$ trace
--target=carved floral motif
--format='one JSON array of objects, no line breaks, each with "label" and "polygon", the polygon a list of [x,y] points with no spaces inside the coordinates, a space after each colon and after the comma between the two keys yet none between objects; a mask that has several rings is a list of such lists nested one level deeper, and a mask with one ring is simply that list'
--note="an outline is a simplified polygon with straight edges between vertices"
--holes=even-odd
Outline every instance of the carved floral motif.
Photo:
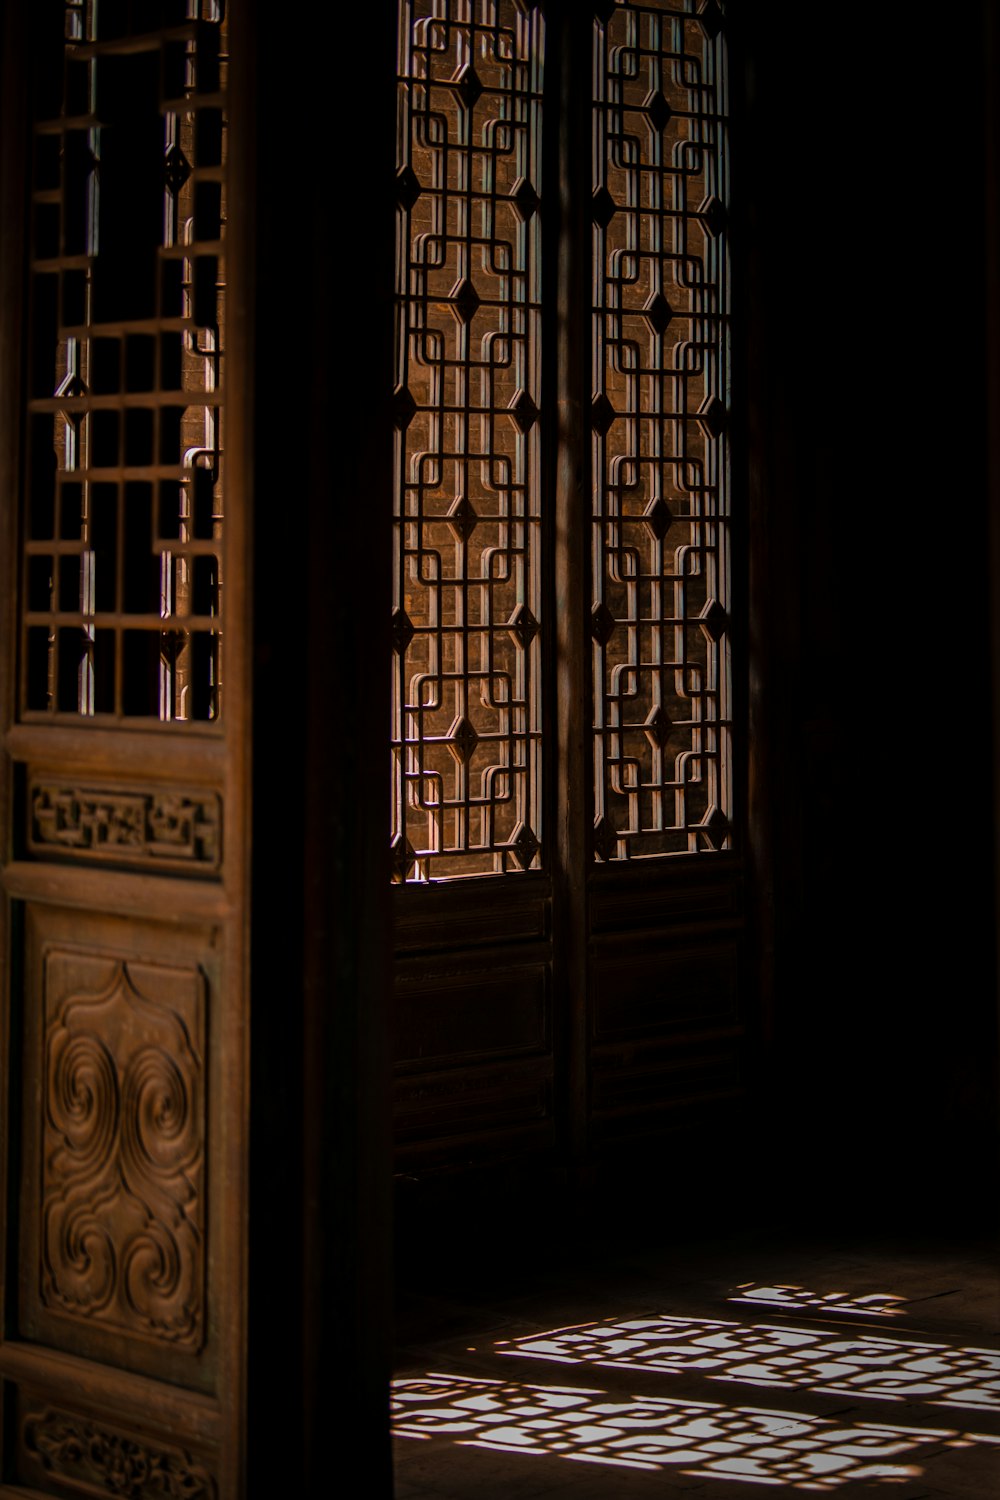
[{"label": "carved floral motif", "polygon": [[23,1442],[26,1453],[60,1481],[87,1494],[100,1493],[128,1500],[218,1500],[217,1484],[203,1464],[179,1447],[156,1444],[52,1407],[27,1414],[23,1428]]},{"label": "carved floral motif", "polygon": [[55,783],[35,782],[30,789],[29,848],[42,853],[59,852],[85,858],[134,863],[173,863],[217,870],[221,854],[221,800],[216,793],[145,790],[129,793],[103,789],[71,787]]},{"label": "carved floral motif", "polygon": [[43,1134],[41,1297],[49,1309],[158,1340],[197,1348],[202,1338],[204,1271],[204,1172],[203,1065],[200,1053],[202,979],[196,970],[108,961],[56,950],[47,955],[46,1101]]}]

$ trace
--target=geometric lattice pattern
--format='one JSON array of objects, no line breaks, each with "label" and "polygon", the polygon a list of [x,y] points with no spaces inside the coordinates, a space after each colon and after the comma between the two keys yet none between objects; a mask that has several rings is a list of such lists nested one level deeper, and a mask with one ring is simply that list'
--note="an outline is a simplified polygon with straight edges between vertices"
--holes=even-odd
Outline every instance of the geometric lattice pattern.
[{"label": "geometric lattice pattern", "polygon": [[73,0],[48,10],[63,29],[41,35],[44,86],[37,100],[31,191],[28,426],[27,430],[20,708],[23,717],[142,718],[162,722],[218,719],[221,711],[223,304],[226,203],[226,26],[222,0],[164,0],[155,6]]},{"label": "geometric lattice pattern", "polygon": [[622,1399],[594,1390],[531,1386],[510,1382],[430,1375],[420,1379],[404,1379],[394,1382],[394,1417],[397,1436],[421,1439],[448,1437],[456,1443],[504,1452],[554,1456],[642,1470],[672,1469],[705,1479],[741,1481],[825,1494],[852,1482],[901,1482],[921,1476],[922,1467],[906,1459],[920,1458],[922,1450],[996,1443],[997,1439],[975,1434],[831,1419],[770,1410],[644,1397]]},{"label": "geometric lattice pattern", "polygon": [[393,875],[399,881],[528,869],[538,861],[540,845],[540,730],[539,665],[541,616],[539,454],[542,21],[539,8],[516,0],[401,0],[399,8],[399,120],[397,276],[396,467],[393,644]]},{"label": "geometric lattice pattern", "polygon": [[777,1389],[807,1388],[815,1392],[896,1401],[905,1400],[980,1410],[1000,1411],[1000,1351],[871,1336],[843,1337],[816,1330],[663,1316],[611,1322],[527,1337],[497,1348],[499,1353],[571,1363],[654,1371],[671,1374],[698,1374],[712,1380],[734,1381]]},{"label": "geometric lattice pattern", "polygon": [[603,860],[724,848],[731,838],[730,590],[727,419],[728,349],[726,70],[722,9],[715,1],[674,0],[670,3],[599,5],[595,39],[593,198],[593,400],[590,414],[594,478],[592,609],[595,731],[595,854]]}]

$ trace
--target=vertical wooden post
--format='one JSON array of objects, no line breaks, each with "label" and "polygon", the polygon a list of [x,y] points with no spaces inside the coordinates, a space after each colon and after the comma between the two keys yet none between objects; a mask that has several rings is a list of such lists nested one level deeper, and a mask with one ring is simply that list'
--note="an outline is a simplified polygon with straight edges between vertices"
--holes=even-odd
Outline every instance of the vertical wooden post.
[{"label": "vertical wooden post", "polygon": [[[992,671],[992,693],[994,864],[993,868],[997,975],[1000,979],[1000,752],[1000,546],[1000,102],[997,98],[996,81],[1000,60],[1000,17],[990,0],[982,4],[983,31],[983,64],[981,76],[985,105],[985,147],[986,351],[987,357],[986,384],[987,498],[990,584],[990,647]],[[997,1086],[1000,1057],[994,1061],[993,1083],[994,1097],[1000,1107],[1000,1091]],[[996,1168],[999,1137],[995,1137],[989,1157]],[[994,1113],[995,1127],[1000,1133],[1000,1113]],[[1000,1028],[1000,994],[998,990],[997,1024]]]},{"label": "vertical wooden post", "polygon": [[384,792],[389,648],[393,198],[393,4],[382,0],[357,12],[321,7],[304,25],[271,24],[262,6],[255,6],[257,107],[255,354],[256,406],[253,1039],[250,1496],[325,1493],[343,1453],[362,1454],[365,1495],[391,1495],[388,1429],[389,1325],[389,1114],[386,1081],[389,934],[387,800]]},{"label": "vertical wooden post", "polygon": [[587,811],[591,806],[592,765],[589,753],[590,643],[587,635],[590,534],[589,332],[591,233],[588,184],[591,172],[579,159],[590,140],[592,13],[567,1],[548,7],[548,54],[558,75],[547,96],[558,101],[558,245],[547,290],[555,308],[556,375],[555,578],[554,612],[556,693],[554,749],[557,779],[555,912],[556,958],[561,1013],[565,1024],[566,1127],[571,1171],[579,1187],[586,1169],[589,1008],[587,986],[587,893],[591,854]]},{"label": "vertical wooden post", "polygon": [[319,1495],[330,1482],[331,1422],[340,1454],[350,1448],[363,1455],[364,1489],[375,1498],[392,1494],[388,1425],[390,1116],[387,1081],[390,930],[387,774],[392,468],[391,392],[393,260],[394,6],[384,1],[358,10],[333,9],[321,23],[310,91],[316,102],[316,144],[332,98],[325,88],[327,67],[337,60],[345,75],[356,66],[368,76],[369,99],[359,122],[359,94],[345,81],[332,95],[336,150],[320,188],[308,277],[315,296],[310,354],[308,584],[308,691],[306,703],[304,1218],[303,1306],[306,1436],[306,1493]]},{"label": "vertical wooden post", "polygon": [[[24,70],[17,67],[26,20],[23,6],[5,6],[0,14],[0,98],[3,108],[0,148],[0,214],[0,865],[5,865],[13,855],[13,766],[4,741],[15,716],[15,658],[18,537],[20,371],[22,367],[23,265],[24,213],[6,209],[24,204],[26,116]],[[5,1068],[0,1074],[0,1324],[5,1333],[17,1295],[14,1252],[17,1226],[9,1222],[10,1182],[15,1168],[18,1136],[15,1103]],[[13,901],[0,893],[0,1047],[4,1058],[11,1057],[13,1035],[11,954],[15,938]],[[0,1451],[10,1438],[0,1427]]]}]

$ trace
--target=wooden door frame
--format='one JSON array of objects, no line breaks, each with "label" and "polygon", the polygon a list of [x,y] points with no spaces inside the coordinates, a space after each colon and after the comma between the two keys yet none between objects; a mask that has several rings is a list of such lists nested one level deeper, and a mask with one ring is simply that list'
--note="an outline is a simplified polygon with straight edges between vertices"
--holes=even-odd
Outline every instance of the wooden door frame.
[{"label": "wooden door frame", "polygon": [[[592,650],[588,631],[592,513],[590,408],[594,393],[589,325],[592,193],[588,148],[593,126],[593,13],[565,0],[545,6],[542,301],[549,317],[542,355],[544,545],[555,568],[545,587],[541,638],[544,682],[543,867],[501,877],[399,886],[392,892],[397,958],[396,1011],[402,1042],[397,1060],[401,1229],[412,1249],[472,1246],[478,1225],[489,1221],[492,1252],[503,1257],[529,1209],[536,1239],[573,1212],[596,1213],[604,1184],[632,1167],[640,1180],[667,1140],[708,1152],[705,1113],[740,1099],[739,1056],[753,1027],[753,1005],[736,1000],[737,984],[745,984],[743,887],[747,845],[746,754],[738,744],[735,777],[740,789],[731,849],[597,864],[592,849]],[[734,677],[745,676],[746,568],[737,562],[733,583]],[[461,1210],[445,1229],[432,1223],[447,1206],[449,1177],[462,1174]],[[499,1022],[504,970],[518,993],[517,1018]],[[494,1204],[516,1185],[520,1215],[495,1214]],[[748,695],[738,684],[733,705],[743,737]],[[742,548],[747,526],[734,516],[735,548]],[[735,460],[734,511],[745,499]],[[630,993],[619,1006],[612,973]],[[734,405],[743,398],[736,374]]]},{"label": "wooden door frame", "polygon": [[[246,988],[244,898],[248,825],[240,811],[247,774],[247,740],[237,729],[247,708],[245,550],[247,512],[237,504],[227,517],[226,549],[229,562],[226,733],[157,734],[139,724],[18,723],[14,699],[22,401],[26,267],[23,205],[27,203],[29,31],[24,7],[4,7],[3,245],[0,290],[2,384],[3,576],[3,819],[5,958],[4,1058],[16,1059],[25,1036],[22,984],[33,983],[30,1003],[38,1004],[41,982],[25,943],[43,916],[48,931],[84,948],[143,956],[139,932],[159,933],[152,951],[164,960],[172,932],[185,961],[201,969],[202,1068],[209,1093],[204,1136],[198,1144],[208,1162],[207,1336],[214,1351],[210,1376],[181,1375],[177,1360],[155,1380],[138,1372],[136,1357],[112,1352],[112,1336],[96,1332],[91,1355],[83,1359],[82,1333],[61,1348],[57,1330],[32,1335],[19,1309],[31,1278],[32,1231],[20,1242],[17,1206],[35,1201],[22,1195],[19,1178],[40,1147],[22,1138],[16,1067],[6,1075],[3,1105],[5,1250],[9,1256],[4,1301],[4,1342],[0,1356],[6,1387],[5,1418],[11,1418],[23,1384],[35,1401],[54,1403],[50,1424],[106,1422],[112,1445],[136,1422],[152,1463],[185,1464],[187,1442],[212,1473],[220,1494],[242,1494],[244,1457],[246,1113],[247,1030],[241,1010]],[[221,877],[165,881],[161,875],[63,861],[29,845],[28,771],[46,772],[72,786],[96,783],[135,792],[144,785],[208,787],[222,818]],[[232,319],[231,496],[240,493],[240,454],[246,435],[241,384],[245,350],[239,316]],[[7,1420],[0,1493],[22,1493],[2,1483],[14,1477],[22,1435]],[[176,1430],[180,1446],[165,1444],[163,1423]],[[200,951],[183,948],[198,928]],[[78,1485],[71,1464],[61,1484]],[[232,293],[243,296],[237,267]]]},{"label": "wooden door frame", "polygon": [[[378,164],[392,149],[392,6],[345,21],[324,12],[306,34],[276,25],[261,3],[232,7],[229,310],[227,677],[233,726],[224,762],[208,742],[198,754],[226,796],[226,887],[199,910],[225,924],[229,1004],[217,1045],[232,1110],[216,1176],[225,1206],[215,1230],[225,1258],[226,1313],[220,1323],[220,1406],[205,1405],[206,1431],[218,1432],[226,1455],[218,1476],[219,1500],[317,1490],[328,1476],[330,1428],[367,1455],[369,1494],[392,1493],[388,1449],[388,1115],[383,1066],[386,1035],[388,880],[378,753],[386,728],[383,672],[376,667],[388,645],[388,580],[354,565],[363,554],[376,556],[389,513],[388,405],[381,381],[391,343],[392,204],[373,207],[370,306],[338,293],[362,267],[343,215],[369,199]],[[24,6],[4,6],[2,179],[5,210],[0,227],[0,491],[1,729],[14,725],[14,656],[17,559],[23,237],[27,116],[23,54]],[[18,835],[7,821],[14,755],[29,755],[38,736],[13,729],[0,748],[4,789],[0,841],[13,897],[78,899],[76,872],[10,863]],[[358,141],[347,91],[329,96],[329,62],[343,56],[374,60],[383,127]],[[115,748],[96,735],[43,727],[61,753],[113,770]],[[139,1376],[104,1372],[100,1382],[109,1410],[146,1401]],[[1,1190],[8,1206],[16,1201],[14,1115],[5,1090]],[[331,347],[350,360],[359,409],[345,410]],[[320,174],[306,156],[331,133],[353,148],[347,161],[326,154]],[[123,911],[146,909],[154,892],[134,899],[135,877],[121,876],[111,897]],[[21,940],[7,900],[0,915],[0,950],[17,958]],[[38,1358],[15,1343],[3,1351],[7,1377]],[[330,641],[338,641],[339,688],[330,682]],[[192,1399],[177,1397],[176,1421],[191,1421]],[[3,1248],[16,1244],[16,1212],[8,1213]],[[4,1055],[10,1057],[10,1004],[4,1004]],[[18,1287],[8,1284],[5,1305],[10,1326]],[[147,1393],[171,1413],[168,1387]],[[344,439],[331,461],[330,420]]]}]

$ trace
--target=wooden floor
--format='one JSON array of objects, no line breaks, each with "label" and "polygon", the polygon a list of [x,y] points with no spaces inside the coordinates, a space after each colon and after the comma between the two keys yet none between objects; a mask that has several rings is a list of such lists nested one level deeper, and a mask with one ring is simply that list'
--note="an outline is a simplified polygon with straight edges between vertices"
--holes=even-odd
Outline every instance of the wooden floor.
[{"label": "wooden floor", "polygon": [[565,1254],[517,1284],[480,1285],[470,1267],[445,1291],[407,1291],[400,1306],[395,1457],[397,1500],[527,1500],[550,1495],[574,1500],[616,1500],[697,1493],[704,1500],[739,1500],[794,1493],[848,1497],[884,1493],[900,1500],[998,1500],[1000,1489],[1000,1254],[989,1236],[956,1248],[944,1241],[859,1243],[718,1235],[713,1242],[670,1252],[656,1245],[604,1254]]}]

